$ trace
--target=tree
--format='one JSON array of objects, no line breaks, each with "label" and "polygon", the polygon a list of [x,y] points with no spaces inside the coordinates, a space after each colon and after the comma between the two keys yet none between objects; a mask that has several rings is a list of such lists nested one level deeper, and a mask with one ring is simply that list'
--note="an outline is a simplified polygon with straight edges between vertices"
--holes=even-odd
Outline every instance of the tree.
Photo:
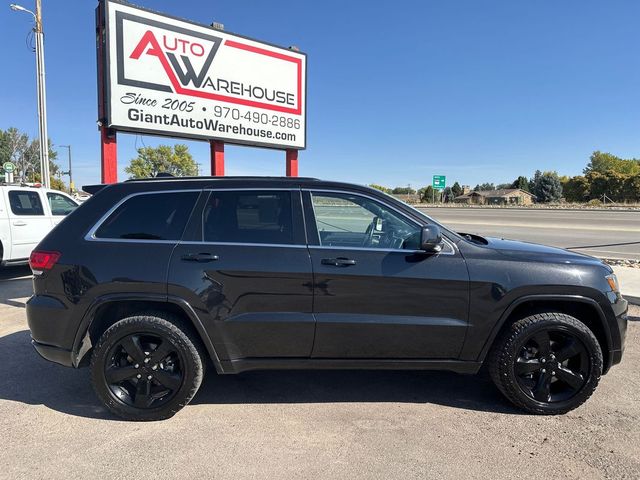
[{"label": "tree", "polygon": [[614,171],[609,171],[602,173],[593,171],[586,175],[586,177],[590,186],[590,197],[593,199],[600,199],[605,195],[610,199],[616,201],[620,201],[624,200],[625,192],[627,189],[625,187],[626,180],[633,177],[633,176],[621,174]]},{"label": "tree", "polygon": [[[37,182],[41,181],[40,170],[40,148],[38,140],[30,140],[27,134],[20,131],[12,127],[3,132],[0,129],[0,165],[10,161],[16,165],[16,171],[13,177],[17,180]],[[56,164],[57,153],[53,148],[53,144],[50,138],[48,143],[49,155],[50,177],[52,185],[58,172],[60,167]]]},{"label": "tree", "polygon": [[629,176],[625,178],[623,189],[623,197],[624,201],[633,202],[640,202],[640,174],[636,174],[638,175]]},{"label": "tree", "polygon": [[543,203],[555,202],[560,200],[562,196],[562,187],[557,172],[554,171],[542,172],[538,169],[535,173],[531,183],[533,187],[531,191],[536,197],[536,201]]},{"label": "tree", "polygon": [[68,191],[68,190],[64,182],[58,177],[54,178],[51,178],[51,182],[50,184],[52,189],[63,191]]},{"label": "tree", "polygon": [[520,176],[511,184],[511,188],[516,189],[520,189],[529,192],[529,180],[524,176]]},{"label": "tree", "polygon": [[[20,170],[24,174],[24,178],[36,178],[36,181],[41,181],[40,168],[40,147],[39,140],[31,140],[22,153],[22,160],[17,164]],[[53,148],[53,144],[49,137],[48,141],[50,177],[51,179],[59,173],[59,167],[55,161],[58,156],[57,152]]]},{"label": "tree", "polygon": [[454,197],[454,198],[459,196],[463,194],[463,190],[462,188],[457,181],[456,181],[451,188],[451,191]]},{"label": "tree", "polygon": [[392,193],[392,189],[381,185],[375,184],[370,184],[369,187],[379,190],[385,193],[390,194]]},{"label": "tree", "polygon": [[415,190],[409,187],[395,187],[392,191],[393,194],[400,195],[405,195],[412,194],[410,195],[417,194]]},{"label": "tree", "polygon": [[130,165],[125,168],[125,172],[133,179],[155,177],[159,173],[168,173],[174,176],[194,176],[198,175],[198,167],[192,156],[189,152],[187,146],[182,144],[178,144],[172,147],[167,145],[161,145],[157,147],[142,147],[137,149],[138,157],[131,160]]},{"label": "tree", "polygon": [[640,160],[636,159],[630,159],[626,160],[609,153],[597,151],[594,151],[590,157],[590,161],[584,171],[585,176],[592,173],[606,174],[610,172],[613,172],[625,175],[633,175],[640,174]]},{"label": "tree", "polygon": [[494,184],[492,183],[482,183],[484,184],[480,184],[476,185],[473,190],[477,192],[478,191],[482,191],[495,190],[496,188]]},{"label": "tree", "polygon": [[442,196],[445,203],[448,203],[452,201],[454,197],[452,191],[452,187],[446,187],[443,192]]},{"label": "tree", "polygon": [[584,202],[589,200],[590,190],[590,184],[586,177],[582,176],[576,176],[570,178],[564,182],[562,182],[563,194],[565,198],[568,202]]},{"label": "tree", "polygon": [[441,194],[439,191],[433,189],[432,185],[428,185],[428,186],[421,188],[418,192],[421,202],[430,203],[434,201],[439,203]]},{"label": "tree", "polygon": [[511,183],[501,183],[503,184],[498,184],[495,188],[496,190],[500,190],[511,189]]}]

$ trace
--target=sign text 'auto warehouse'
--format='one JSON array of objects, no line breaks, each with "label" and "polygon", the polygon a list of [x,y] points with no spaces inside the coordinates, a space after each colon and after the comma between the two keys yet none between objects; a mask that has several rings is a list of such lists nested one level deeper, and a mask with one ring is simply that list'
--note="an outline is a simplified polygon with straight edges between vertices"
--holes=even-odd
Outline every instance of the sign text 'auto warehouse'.
[{"label": "sign text 'auto warehouse'", "polygon": [[107,1],[107,80],[106,98],[109,127],[119,130],[200,139],[217,139],[232,143],[299,149],[306,148],[305,129],[306,58],[304,54],[147,11],[114,1]]}]

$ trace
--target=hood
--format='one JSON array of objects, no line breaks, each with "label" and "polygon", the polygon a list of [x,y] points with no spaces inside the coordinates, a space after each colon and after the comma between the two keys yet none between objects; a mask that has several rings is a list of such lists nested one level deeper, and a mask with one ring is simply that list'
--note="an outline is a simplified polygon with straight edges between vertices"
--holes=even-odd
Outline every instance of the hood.
[{"label": "hood", "polygon": [[574,264],[606,266],[604,262],[594,257],[560,248],[519,241],[490,237],[486,237],[487,247],[505,256],[520,260],[537,262]]}]

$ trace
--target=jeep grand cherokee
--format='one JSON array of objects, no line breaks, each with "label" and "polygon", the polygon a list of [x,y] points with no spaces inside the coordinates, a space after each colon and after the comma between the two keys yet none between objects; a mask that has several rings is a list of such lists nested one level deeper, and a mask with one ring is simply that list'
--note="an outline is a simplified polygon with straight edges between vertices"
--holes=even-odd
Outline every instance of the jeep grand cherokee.
[{"label": "jeep grand cherokee", "polygon": [[202,178],[160,178],[86,187],[94,196],[72,213],[40,243],[31,256],[35,292],[26,306],[34,348],[46,359],[73,367],[90,365],[92,383],[99,398],[111,412],[129,420],[150,420],[170,417],[190,401],[199,388],[207,363],[220,375],[259,369],[440,369],[473,374],[485,363],[499,390],[518,407],[535,414],[561,414],[579,406],[594,392],[601,375],[622,359],[627,307],[610,267],[595,258],[535,244],[455,233],[422,213],[381,192],[363,186],[301,178]]}]

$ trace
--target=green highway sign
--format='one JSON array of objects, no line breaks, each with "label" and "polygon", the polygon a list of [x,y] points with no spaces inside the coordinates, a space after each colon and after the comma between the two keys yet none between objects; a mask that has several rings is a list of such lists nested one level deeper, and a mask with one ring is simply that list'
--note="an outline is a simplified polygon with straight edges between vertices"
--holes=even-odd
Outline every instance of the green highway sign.
[{"label": "green highway sign", "polygon": [[439,190],[443,190],[446,186],[446,176],[442,175],[434,175],[433,178],[432,187],[435,189]]},{"label": "green highway sign", "polygon": [[15,170],[15,165],[11,162],[6,162],[3,164],[3,168],[6,173],[13,173]]}]

